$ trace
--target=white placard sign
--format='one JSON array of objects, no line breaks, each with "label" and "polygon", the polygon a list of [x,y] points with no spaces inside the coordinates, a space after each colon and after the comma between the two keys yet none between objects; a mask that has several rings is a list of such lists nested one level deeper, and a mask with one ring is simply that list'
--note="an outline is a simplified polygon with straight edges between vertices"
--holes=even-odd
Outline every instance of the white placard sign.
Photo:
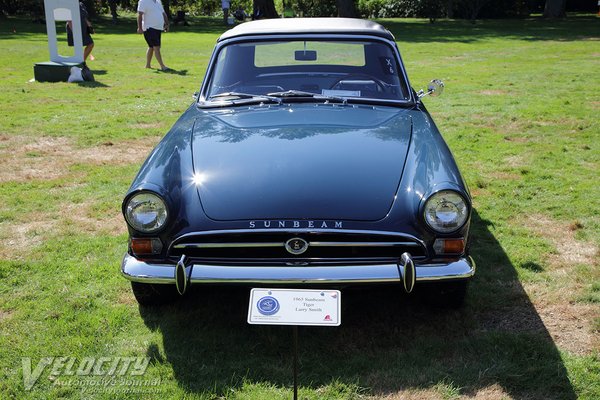
[{"label": "white placard sign", "polygon": [[341,292],[337,290],[288,289],[272,289],[252,288],[250,295],[248,318],[248,324],[273,325],[295,325],[318,326],[339,326],[341,322]]}]

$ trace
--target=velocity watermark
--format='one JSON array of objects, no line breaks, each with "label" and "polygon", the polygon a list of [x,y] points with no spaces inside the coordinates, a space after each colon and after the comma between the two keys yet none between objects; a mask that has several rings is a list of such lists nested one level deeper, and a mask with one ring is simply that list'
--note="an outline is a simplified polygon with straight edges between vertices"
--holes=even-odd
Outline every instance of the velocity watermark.
[{"label": "velocity watermark", "polygon": [[78,387],[85,391],[105,391],[135,393],[148,392],[150,388],[157,391],[160,384],[160,379],[146,379],[142,378],[146,371],[150,361],[149,357],[87,357],[80,359],[73,357],[42,357],[34,367],[31,357],[23,357],[22,364],[24,386],[25,390],[31,390],[39,380],[41,376],[47,374],[49,379],[55,386],[70,387]]}]

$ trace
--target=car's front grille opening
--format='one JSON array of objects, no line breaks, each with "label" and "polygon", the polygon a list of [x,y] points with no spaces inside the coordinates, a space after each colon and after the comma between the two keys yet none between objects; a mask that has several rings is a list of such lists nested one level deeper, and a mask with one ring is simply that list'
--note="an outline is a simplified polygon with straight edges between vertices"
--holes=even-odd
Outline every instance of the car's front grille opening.
[{"label": "car's front grille opening", "polygon": [[224,233],[188,235],[175,241],[171,246],[169,252],[170,257],[177,258],[184,254],[197,263],[244,265],[296,265],[301,264],[320,265],[380,263],[396,262],[404,252],[409,252],[415,260],[427,258],[426,250],[422,244],[410,236],[367,233],[331,233],[311,232],[307,233],[283,232],[248,232],[244,233]]}]

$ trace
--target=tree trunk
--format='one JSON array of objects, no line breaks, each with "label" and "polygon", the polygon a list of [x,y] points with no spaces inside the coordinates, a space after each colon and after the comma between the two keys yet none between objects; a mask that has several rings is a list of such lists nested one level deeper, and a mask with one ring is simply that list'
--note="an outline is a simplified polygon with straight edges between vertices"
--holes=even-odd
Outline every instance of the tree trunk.
[{"label": "tree trunk", "polygon": [[471,0],[471,2],[469,2],[470,10],[469,8],[470,14],[470,22],[474,24],[480,12],[483,8],[490,0]]},{"label": "tree trunk", "polygon": [[357,15],[354,3],[354,0],[336,0],[336,2],[338,13],[338,17],[358,18],[357,17]]},{"label": "tree trunk", "polygon": [[546,0],[543,17],[548,18],[562,18],[566,17],[566,0]]},{"label": "tree trunk", "polygon": [[88,16],[90,20],[94,19],[98,16],[98,12],[95,8],[95,2],[92,0],[84,0],[82,1],[88,13]]},{"label": "tree trunk", "polygon": [[172,17],[170,9],[170,0],[162,0],[163,8],[169,19],[173,18]]},{"label": "tree trunk", "polygon": [[446,3],[446,13],[447,18],[452,19],[454,18],[454,14],[453,9],[454,7],[453,0],[447,0]]},{"label": "tree trunk", "polygon": [[277,12],[274,4],[274,0],[256,0],[252,3],[254,3],[254,10],[259,13],[258,15],[258,19],[267,18],[278,18],[279,16]]},{"label": "tree trunk", "polygon": [[274,0],[267,0],[266,3],[266,7],[265,14],[266,18],[279,18],[279,16],[277,12],[274,4]]}]

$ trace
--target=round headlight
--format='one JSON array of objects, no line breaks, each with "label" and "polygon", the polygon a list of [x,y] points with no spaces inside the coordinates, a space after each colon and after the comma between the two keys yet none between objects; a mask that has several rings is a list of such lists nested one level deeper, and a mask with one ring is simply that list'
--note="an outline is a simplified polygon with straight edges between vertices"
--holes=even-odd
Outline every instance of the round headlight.
[{"label": "round headlight", "polygon": [[443,190],[432,195],[425,204],[424,215],[425,220],[432,229],[441,233],[448,233],[459,229],[466,221],[468,217],[468,208],[462,196],[453,191],[447,190]]},{"label": "round headlight", "polygon": [[125,216],[131,227],[140,232],[149,233],[157,231],[163,227],[167,219],[167,209],[163,200],[157,195],[147,192],[142,192],[131,197],[127,204]]}]

